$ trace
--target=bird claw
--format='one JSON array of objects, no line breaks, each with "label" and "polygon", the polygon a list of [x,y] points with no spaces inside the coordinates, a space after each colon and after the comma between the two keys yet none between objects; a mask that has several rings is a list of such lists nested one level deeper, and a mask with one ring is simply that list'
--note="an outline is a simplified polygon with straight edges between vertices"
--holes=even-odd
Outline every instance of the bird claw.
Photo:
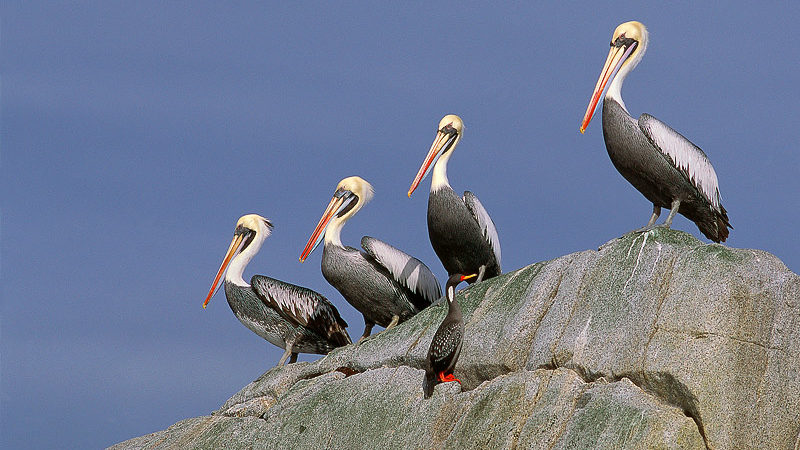
[{"label": "bird claw", "polygon": [[648,225],[632,231],[635,233],[644,233],[652,231],[654,229],[660,225],[651,224],[653,225]]}]

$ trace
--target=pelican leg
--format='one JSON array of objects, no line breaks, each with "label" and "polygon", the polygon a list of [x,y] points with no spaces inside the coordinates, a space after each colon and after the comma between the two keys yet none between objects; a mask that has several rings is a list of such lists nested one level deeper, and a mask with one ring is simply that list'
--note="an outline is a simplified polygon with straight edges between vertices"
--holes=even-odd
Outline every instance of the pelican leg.
[{"label": "pelican leg", "polygon": [[663,225],[664,227],[669,228],[671,227],[671,224],[674,217],[677,213],[679,209],[680,205],[680,199],[674,199],[672,202],[669,215]]},{"label": "pelican leg", "polygon": [[486,269],[486,265],[481,265],[479,269],[478,275],[476,280],[475,283],[479,283],[483,280],[485,273]]},{"label": "pelican leg", "polygon": [[385,331],[390,329],[397,325],[399,322],[399,315],[394,315],[391,321],[384,330]]},{"label": "pelican leg", "polygon": [[644,233],[650,231],[655,227],[655,223],[661,212],[661,207],[654,204],[653,207],[653,211],[651,217],[646,226],[645,226],[634,231],[637,233]]},{"label": "pelican leg", "polygon": [[367,322],[365,318],[365,327],[364,332],[361,337],[356,344],[357,345],[361,344],[362,342],[370,336],[372,328],[374,327],[374,323]]},{"label": "pelican leg", "polygon": [[646,227],[652,227],[655,223],[661,212],[661,207],[654,204],[653,207],[653,212],[649,221]]},{"label": "pelican leg", "polygon": [[288,358],[293,354],[295,355],[294,358],[296,358],[296,353],[292,353],[292,344],[291,344],[287,342],[286,350],[280,359],[277,365],[278,366],[283,366]]},{"label": "pelican leg", "polygon": [[[392,319],[385,329],[375,335],[370,335],[365,328],[365,334],[361,337],[356,345],[358,345],[369,339],[370,339],[387,330],[391,329],[399,323],[399,315],[394,315]],[[368,324],[368,329],[371,331],[373,324]]]}]

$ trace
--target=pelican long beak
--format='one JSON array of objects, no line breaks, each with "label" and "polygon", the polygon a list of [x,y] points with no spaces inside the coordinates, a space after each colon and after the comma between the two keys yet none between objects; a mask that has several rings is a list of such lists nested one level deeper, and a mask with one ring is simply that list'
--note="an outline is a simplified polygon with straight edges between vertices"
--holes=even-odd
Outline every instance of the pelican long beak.
[{"label": "pelican long beak", "polygon": [[301,263],[316,249],[324,237],[324,233],[333,217],[334,217],[352,204],[357,197],[350,191],[342,189],[336,191],[330,202],[313,232],[299,259]]},{"label": "pelican long beak", "polygon": [[473,278],[477,276],[477,274],[473,274],[469,275],[463,276],[461,278],[461,281],[464,281]]},{"label": "pelican long beak", "polygon": [[236,234],[233,239],[213,282],[212,286],[203,304],[203,308],[205,309],[211,298],[216,292],[218,284],[224,272],[234,255],[238,253],[242,244],[244,237],[242,234]]},{"label": "pelican long beak", "polygon": [[607,59],[599,77],[590,102],[588,106],[579,131],[583,134],[591,120],[600,98],[607,85],[614,77],[622,65],[627,59],[638,44],[635,42],[628,46],[612,46],[609,52]]},{"label": "pelican long beak", "polygon": [[410,198],[412,194],[419,184],[427,175],[433,162],[442,150],[448,147],[448,143],[452,142],[457,135],[445,132],[439,130],[427,155],[408,191],[408,197]]}]

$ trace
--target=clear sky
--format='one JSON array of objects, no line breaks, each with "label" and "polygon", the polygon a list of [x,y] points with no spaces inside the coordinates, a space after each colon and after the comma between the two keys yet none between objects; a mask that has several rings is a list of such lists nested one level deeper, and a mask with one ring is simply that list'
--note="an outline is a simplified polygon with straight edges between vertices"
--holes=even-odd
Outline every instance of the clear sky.
[{"label": "clear sky", "polygon": [[[164,428],[181,419],[211,413],[232,394],[275,364],[282,353],[237,322],[220,291],[204,311],[201,305],[241,215],[255,212],[271,219],[276,228],[244,275],[260,273],[320,291],[338,307],[356,338],[363,329],[362,317],[322,278],[319,249],[302,265],[299,256],[340,178],[358,174],[374,184],[375,198],[343,230],[342,241],[357,247],[362,235],[375,236],[424,260],[443,282],[446,275],[430,246],[425,225],[429,177],[409,200],[405,194],[433,139],[439,119],[448,112],[461,115],[467,130],[448,167],[453,189],[474,191],[495,220],[501,238],[504,271],[598,246],[646,223],[652,205],[617,173],[606,154],[599,113],[583,136],[577,130],[608,50],[612,31],[621,21],[641,20],[651,31],[648,52],[621,89],[628,108],[636,116],[647,111],[682,133],[706,151],[718,174],[722,196],[733,226],[727,246],[772,251],[796,272],[800,270],[798,122],[800,40],[798,3],[671,2],[645,7],[636,2],[525,2],[495,6],[490,2],[254,2],[79,2],[5,2],[1,10],[2,138],[2,199],[1,448],[97,448]],[[701,238],[696,226],[680,216],[672,226]]]}]

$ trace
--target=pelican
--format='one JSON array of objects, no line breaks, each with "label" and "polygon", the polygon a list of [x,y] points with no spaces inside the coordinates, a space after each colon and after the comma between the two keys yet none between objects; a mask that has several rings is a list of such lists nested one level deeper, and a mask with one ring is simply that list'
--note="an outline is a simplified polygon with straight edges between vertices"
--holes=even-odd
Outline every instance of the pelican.
[{"label": "pelican", "polygon": [[423,383],[424,398],[428,398],[432,395],[435,385],[442,382],[457,381],[460,385],[461,381],[454,377],[453,372],[462,347],[464,330],[464,324],[460,307],[455,300],[455,288],[463,281],[468,281],[477,274],[466,275],[454,274],[448,280],[446,284],[446,296],[448,303],[448,312],[433,337],[429,349],[427,356],[429,363]]},{"label": "pelican", "polygon": [[449,184],[446,171],[448,162],[463,133],[464,127],[460,116],[450,114],[444,117],[440,122],[435,139],[408,192],[409,198],[421,181],[427,176],[432,163],[436,158],[429,197],[427,217],[429,236],[433,248],[449,275],[457,273],[478,273],[477,279],[468,281],[471,283],[494,277],[501,273],[501,252],[499,239],[494,223],[476,196],[471,191],[465,191],[462,198],[457,195]]},{"label": "pelican", "polygon": [[242,278],[244,269],[271,233],[272,225],[269,220],[255,214],[242,216],[237,223],[234,236],[203,305],[204,309],[216,291],[221,277],[227,268],[224,286],[228,303],[234,314],[247,328],[274,345],[283,348],[285,352],[277,365],[283,365],[291,354],[290,363],[296,362],[298,353],[328,354],[334,348],[350,344],[351,340],[346,330],[347,324],[333,305],[322,295],[312,290],[260,275],[254,275],[248,285]]},{"label": "pelican", "polygon": [[591,120],[602,92],[611,81],[603,102],[603,131],[606,147],[613,164],[623,177],[653,203],[653,212],[648,224],[638,231],[651,230],[664,207],[671,210],[663,226],[669,228],[676,213],[680,213],[694,222],[706,237],[715,242],[724,242],[729,234],[728,227],[732,229],[725,209],[721,203],[717,176],[705,153],[682,135],[651,115],[644,113],[636,121],[628,112],[621,96],[621,88],[625,78],[636,66],[642,58],[648,45],[648,33],[644,25],[636,21],[620,24],[612,34],[611,48],[604,67],[598,80],[580,128],[582,134]]},{"label": "pelican", "polygon": [[428,267],[417,259],[375,238],[364,236],[361,241],[363,251],[341,244],[340,233],[343,225],[361,209],[373,196],[372,186],[362,178],[353,175],[340,181],[329,204],[300,256],[300,262],[304,262],[322,240],[324,231],[324,246],[321,265],[323,275],[328,282],[337,289],[348,302],[364,316],[365,328],[361,341],[369,336],[374,325],[378,324],[388,329],[416,314],[442,295],[438,281]]}]

